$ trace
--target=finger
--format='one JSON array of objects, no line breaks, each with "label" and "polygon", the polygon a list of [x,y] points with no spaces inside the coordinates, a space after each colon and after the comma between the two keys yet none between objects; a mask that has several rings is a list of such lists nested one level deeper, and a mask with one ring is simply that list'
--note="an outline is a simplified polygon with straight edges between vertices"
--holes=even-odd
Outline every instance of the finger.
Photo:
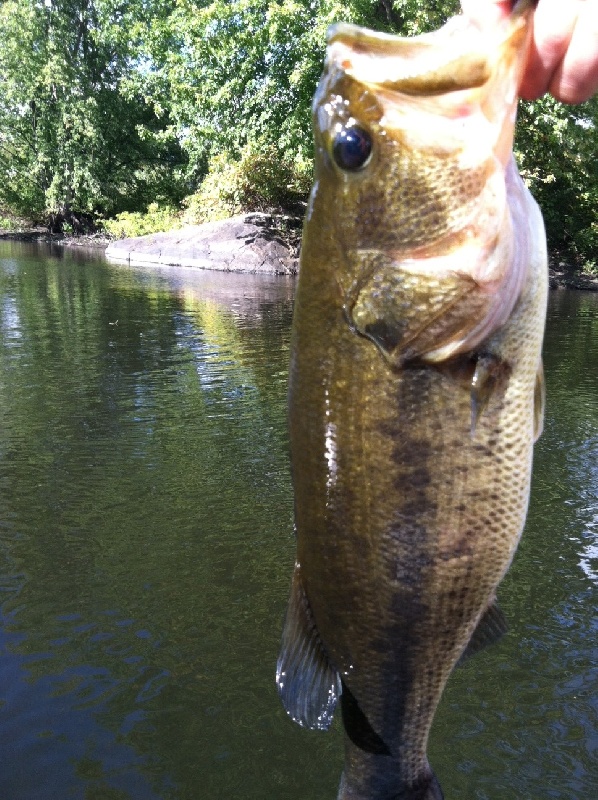
[{"label": "finger", "polygon": [[549,86],[550,92],[558,99],[568,103],[580,103],[590,98],[598,89],[598,2],[594,0],[584,0],[582,4],[570,44],[561,63],[554,74]]},{"label": "finger", "polygon": [[[570,44],[577,19],[585,0],[540,0],[534,16],[534,32],[522,85],[520,91],[521,96],[529,100],[535,99],[547,92]],[[595,5],[595,0],[590,0],[590,5]]]},{"label": "finger", "polygon": [[481,27],[485,27],[495,24],[499,22],[510,14],[512,6],[511,0],[461,0],[461,5],[463,14],[478,23]]}]

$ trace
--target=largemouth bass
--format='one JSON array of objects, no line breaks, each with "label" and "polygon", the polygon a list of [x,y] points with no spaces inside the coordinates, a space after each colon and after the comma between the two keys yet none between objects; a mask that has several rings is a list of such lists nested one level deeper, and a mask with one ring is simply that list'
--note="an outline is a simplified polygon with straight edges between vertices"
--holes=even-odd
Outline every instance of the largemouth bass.
[{"label": "largemouth bass", "polygon": [[495,601],[496,590],[512,559],[526,519],[534,442],[541,430],[543,409],[541,353],[547,293],[546,245],[541,213],[516,171],[512,146],[518,88],[529,42],[534,3],[520,0],[504,23],[486,32],[460,15],[435,33],[407,40],[341,23],[329,31],[325,69],[314,100],[316,170],[305,225],[295,309],[290,377],[290,433],[298,555],[277,670],[278,689],[289,715],[302,726],[328,728],[339,695],[345,732],[345,766],[338,797],[342,800],[439,800],[443,795],[426,757],[428,734],[446,681],[459,660],[501,635],[505,623]]}]

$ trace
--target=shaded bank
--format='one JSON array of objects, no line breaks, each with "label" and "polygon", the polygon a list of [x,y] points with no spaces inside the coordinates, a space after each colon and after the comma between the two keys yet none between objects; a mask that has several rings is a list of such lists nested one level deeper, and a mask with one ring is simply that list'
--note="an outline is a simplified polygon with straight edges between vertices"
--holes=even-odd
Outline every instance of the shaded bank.
[{"label": "shaded bank", "polygon": [[108,245],[112,242],[112,238],[100,233],[94,234],[70,236],[62,233],[50,233],[47,228],[32,228],[32,229],[13,231],[0,231],[0,241],[15,241],[28,243],[55,244],[64,246],[87,247],[92,247],[100,249],[106,249]]},{"label": "shaded bank", "polygon": [[598,275],[587,273],[579,272],[566,265],[560,264],[557,265],[549,264],[549,285],[551,289],[565,288],[583,290],[598,291]]},{"label": "shaded bank", "polygon": [[[12,232],[0,232],[0,241],[7,240],[56,244],[66,247],[92,247],[106,250],[109,259],[142,265],[181,266],[185,268],[206,269],[231,272],[269,272],[273,274],[295,274],[298,270],[302,220],[295,217],[277,217],[265,214],[248,214],[218,223],[208,223],[194,228],[201,229],[217,225],[222,227],[218,236],[235,220],[250,220],[249,225],[259,225],[264,233],[262,240],[264,245],[273,241],[283,247],[274,249],[274,262],[261,269],[256,269],[244,259],[237,265],[212,259],[208,264],[186,263],[184,248],[180,245],[181,229],[116,241],[102,234],[82,236],[69,236],[62,234],[51,234],[45,229],[35,229]],[[553,257],[549,270],[550,289],[568,288],[579,290],[598,291],[598,275],[578,271]],[[156,251],[167,253],[167,257],[146,258],[153,239]],[[125,257],[111,256],[108,247],[114,252],[119,251]],[[253,238],[249,228],[247,239]],[[189,253],[187,241],[185,248]]]}]

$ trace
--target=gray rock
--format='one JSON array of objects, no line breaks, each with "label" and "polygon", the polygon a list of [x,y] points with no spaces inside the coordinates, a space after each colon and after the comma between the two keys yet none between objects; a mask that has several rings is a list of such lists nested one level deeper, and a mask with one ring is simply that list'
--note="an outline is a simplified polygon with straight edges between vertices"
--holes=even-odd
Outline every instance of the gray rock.
[{"label": "gray rock", "polygon": [[216,270],[257,273],[296,274],[298,266],[298,260],[293,248],[285,242],[275,227],[275,218],[266,214],[246,214],[221,221],[186,227],[178,230],[119,240],[109,245],[105,253],[108,258],[133,264],[180,266]]}]

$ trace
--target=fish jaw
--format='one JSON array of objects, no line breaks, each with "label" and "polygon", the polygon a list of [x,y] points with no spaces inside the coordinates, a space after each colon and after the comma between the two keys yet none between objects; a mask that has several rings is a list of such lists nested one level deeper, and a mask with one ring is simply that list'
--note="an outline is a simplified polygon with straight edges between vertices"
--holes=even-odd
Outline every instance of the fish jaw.
[{"label": "fish jaw", "polygon": [[[399,367],[410,360],[441,361],[477,347],[483,339],[504,324],[517,301],[526,275],[526,264],[517,254],[521,235],[512,212],[508,173],[513,172],[512,145],[518,87],[531,27],[529,8],[525,9],[491,32],[484,32],[464,17],[456,17],[438,32],[408,40],[343,24],[331,28],[325,71],[314,102],[317,180],[307,217],[316,205],[333,209],[328,226],[344,245],[345,262],[336,274],[347,319],[355,332],[371,337],[390,361]],[[369,132],[374,143],[370,159],[361,169],[350,172],[340,169],[333,158],[336,139],[357,126]],[[418,319],[406,326],[405,307]],[[416,283],[418,304],[410,296]],[[389,308],[389,297],[397,302]],[[443,330],[442,319],[450,320]]]}]

